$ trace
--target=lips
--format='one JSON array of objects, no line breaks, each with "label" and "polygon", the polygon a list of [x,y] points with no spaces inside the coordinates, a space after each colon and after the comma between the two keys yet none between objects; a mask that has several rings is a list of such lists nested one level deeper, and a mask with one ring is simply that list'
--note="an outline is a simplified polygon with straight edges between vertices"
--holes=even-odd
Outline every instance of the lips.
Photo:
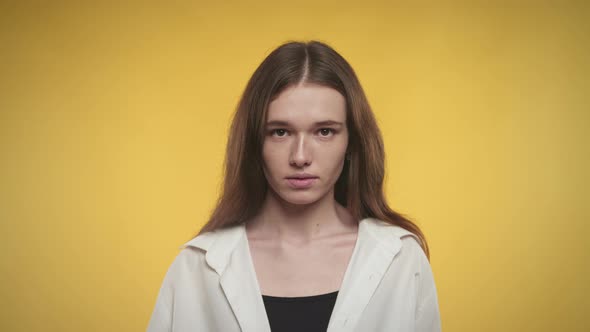
[{"label": "lips", "polygon": [[286,178],[286,179],[288,183],[292,188],[299,189],[303,189],[311,187],[316,181],[317,181],[318,177],[308,174],[299,174],[297,175],[291,176]]}]

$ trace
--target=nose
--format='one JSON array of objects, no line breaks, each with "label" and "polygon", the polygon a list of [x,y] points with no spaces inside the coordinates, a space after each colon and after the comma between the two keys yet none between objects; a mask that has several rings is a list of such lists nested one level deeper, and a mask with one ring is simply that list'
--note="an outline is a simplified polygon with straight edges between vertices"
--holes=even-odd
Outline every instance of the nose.
[{"label": "nose", "polygon": [[291,166],[300,167],[310,166],[312,160],[311,156],[311,152],[307,144],[305,137],[301,134],[293,143],[292,150],[290,154],[290,158],[289,162]]}]

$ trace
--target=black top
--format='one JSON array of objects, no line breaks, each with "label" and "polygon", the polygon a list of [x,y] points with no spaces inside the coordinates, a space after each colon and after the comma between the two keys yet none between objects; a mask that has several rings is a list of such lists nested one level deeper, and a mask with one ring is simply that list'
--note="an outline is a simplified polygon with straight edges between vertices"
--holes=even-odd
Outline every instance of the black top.
[{"label": "black top", "polygon": [[271,331],[276,332],[304,331],[309,332],[326,332],[331,314],[337,297],[338,291],[335,292],[311,296],[299,297],[278,297],[262,295],[267,315],[270,323]]}]

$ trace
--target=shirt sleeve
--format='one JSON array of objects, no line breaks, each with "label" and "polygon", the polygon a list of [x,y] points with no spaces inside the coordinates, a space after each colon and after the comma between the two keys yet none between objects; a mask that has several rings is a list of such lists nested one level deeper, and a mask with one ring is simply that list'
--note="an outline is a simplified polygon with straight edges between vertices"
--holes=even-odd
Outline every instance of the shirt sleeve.
[{"label": "shirt sleeve", "polygon": [[165,276],[159,291],[153,311],[147,327],[147,332],[171,332],[173,325],[174,299],[174,288],[173,282],[174,268],[176,261],[176,259],[168,270]]},{"label": "shirt sleeve", "polygon": [[441,332],[441,325],[437,293],[433,275],[429,261],[420,247],[419,253],[420,269],[416,276],[418,284],[418,288],[416,314],[416,320],[415,324],[416,328],[416,332]]}]

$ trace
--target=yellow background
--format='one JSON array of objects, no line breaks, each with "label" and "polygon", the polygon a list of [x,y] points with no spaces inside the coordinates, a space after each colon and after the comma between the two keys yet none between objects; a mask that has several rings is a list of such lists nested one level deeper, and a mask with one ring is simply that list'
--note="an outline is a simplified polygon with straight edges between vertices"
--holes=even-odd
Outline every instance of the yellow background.
[{"label": "yellow background", "polygon": [[163,276],[179,249],[204,223],[217,197],[229,120],[247,80],[263,58],[280,43],[293,39],[318,39],[329,43],[351,62],[360,78],[383,131],[388,157],[387,195],[393,208],[415,219],[429,239],[444,331],[589,331],[589,311],[590,134],[590,7],[582,1],[512,2],[335,1],[249,2],[175,1],[156,3],[2,1],[0,8],[0,222],[1,288],[0,331],[145,331]]}]

